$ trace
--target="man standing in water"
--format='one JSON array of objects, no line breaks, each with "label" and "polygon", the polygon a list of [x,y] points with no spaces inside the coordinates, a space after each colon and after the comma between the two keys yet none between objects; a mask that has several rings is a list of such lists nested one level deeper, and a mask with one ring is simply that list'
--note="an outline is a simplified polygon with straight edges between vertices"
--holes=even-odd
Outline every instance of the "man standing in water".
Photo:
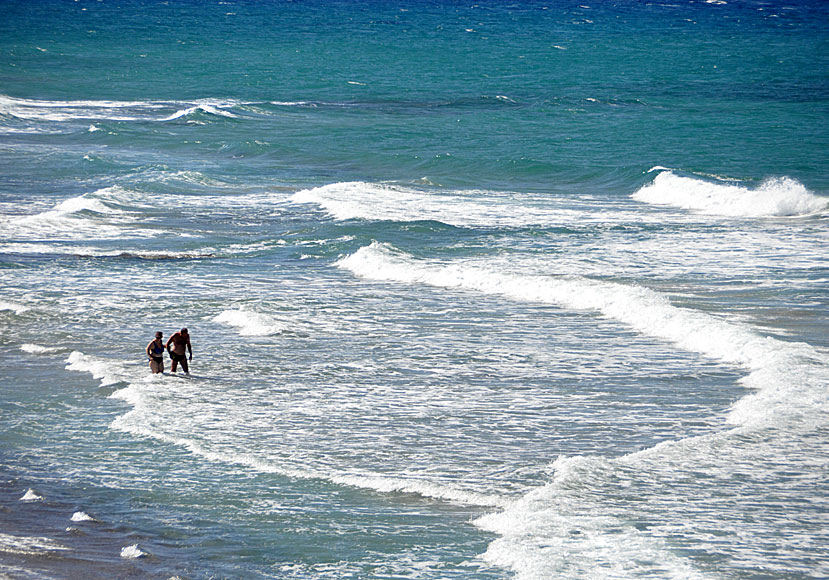
[{"label": "man standing in water", "polygon": [[171,372],[175,373],[177,369],[177,364],[180,363],[184,372],[189,375],[188,360],[185,354],[189,350],[189,360],[192,361],[192,349],[189,334],[187,328],[182,328],[181,331],[174,333],[168,340],[166,344],[167,349],[172,361],[171,366]]}]

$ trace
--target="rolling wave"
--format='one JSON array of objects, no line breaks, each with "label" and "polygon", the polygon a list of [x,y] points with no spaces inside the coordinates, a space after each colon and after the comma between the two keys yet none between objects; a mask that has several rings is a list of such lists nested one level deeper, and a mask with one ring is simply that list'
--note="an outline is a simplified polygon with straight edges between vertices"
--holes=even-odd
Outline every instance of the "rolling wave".
[{"label": "rolling wave", "polygon": [[571,225],[602,221],[631,219],[631,214],[614,207],[612,213],[602,214],[596,212],[594,207],[579,204],[578,200],[567,200],[566,205],[559,200],[548,196],[488,191],[455,191],[451,193],[437,193],[392,184],[357,182],[342,182],[297,192],[289,200],[294,203],[318,205],[336,220],[396,221],[400,222],[423,221],[435,221],[457,227],[514,227]]},{"label": "rolling wave", "polygon": [[652,169],[660,171],[650,184],[644,186],[632,195],[633,199],[655,205],[664,205],[691,210],[706,214],[733,217],[780,217],[803,216],[826,212],[829,208],[829,199],[818,196],[806,189],[804,185],[794,179],[787,177],[768,179],[755,189],[733,184],[713,182],[695,178],[676,175],[673,171],[660,167]]},{"label": "rolling wave", "polygon": [[[113,121],[120,122],[143,121],[169,121],[199,113],[205,113],[210,115],[234,118],[238,116],[228,110],[240,105],[235,101],[205,99],[190,101],[118,101],[96,100],[41,100],[16,98],[0,94],[0,115],[27,121],[67,122],[72,121]],[[93,124],[89,130],[98,130]]]},{"label": "rolling wave", "polygon": [[136,195],[124,189],[116,186],[68,198],[58,203],[51,209],[39,213],[12,219],[3,224],[0,228],[9,238],[15,237],[19,240],[44,240],[67,239],[78,240],[147,237],[157,236],[160,232],[139,227],[135,212],[121,208]]},{"label": "rolling wave", "polygon": [[200,103],[195,105],[181,109],[166,117],[159,119],[159,121],[170,121],[193,115],[197,113],[204,113],[212,115],[230,118],[238,118],[238,116],[224,109],[234,105],[225,103]]}]

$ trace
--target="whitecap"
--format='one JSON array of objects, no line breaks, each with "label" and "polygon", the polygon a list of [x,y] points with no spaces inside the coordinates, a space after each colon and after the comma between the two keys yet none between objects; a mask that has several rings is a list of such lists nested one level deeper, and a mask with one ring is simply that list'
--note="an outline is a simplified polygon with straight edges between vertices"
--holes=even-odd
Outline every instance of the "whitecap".
[{"label": "whitecap", "polygon": [[59,347],[50,347],[38,345],[36,344],[26,343],[21,345],[20,349],[24,352],[32,354],[48,354],[58,352],[62,349]]},{"label": "whitecap", "polygon": [[224,310],[212,319],[213,321],[233,326],[239,329],[239,334],[243,336],[264,336],[271,335],[283,332],[287,329],[287,324],[277,320],[270,315],[240,309]]},{"label": "whitecap", "polygon": [[0,533],[0,553],[11,554],[26,556],[42,556],[58,551],[68,551],[68,547],[49,538],[30,536],[19,536],[2,533]]},{"label": "whitecap", "polygon": [[102,239],[139,237],[143,238],[155,236],[162,232],[136,227],[136,213],[117,207],[130,199],[133,194],[125,189],[116,186],[68,198],[59,202],[51,209],[38,213],[13,219],[0,226],[8,235],[21,239],[35,239],[39,241],[46,239]]},{"label": "whitecap", "polygon": [[77,511],[70,517],[71,521],[76,522],[96,522],[97,520],[85,512],[81,511]]},{"label": "whitecap", "polygon": [[30,488],[25,493],[19,500],[25,502],[40,502],[44,500],[44,497],[36,492]]},{"label": "whitecap", "polygon": [[20,119],[29,120],[52,121],[60,122],[76,120],[90,120],[134,121],[144,118],[136,114],[123,114],[123,110],[132,109],[131,113],[139,113],[144,110],[156,108],[160,105],[142,101],[103,101],[88,100],[66,101],[23,99],[0,95],[0,112]]},{"label": "whitecap", "polygon": [[170,121],[193,115],[200,111],[208,114],[230,118],[237,118],[237,115],[223,109],[234,105],[231,103],[211,103],[203,102],[179,110],[169,116],[159,119],[159,121]]},{"label": "whitecap", "polygon": [[700,179],[676,175],[670,170],[659,168],[663,171],[657,175],[651,183],[644,186],[632,195],[635,200],[656,205],[666,205],[700,212],[705,214],[735,217],[768,217],[801,216],[813,214],[829,210],[829,199],[812,194],[797,180],[787,177],[768,179],[755,189],[723,183],[714,183]]},{"label": "whitecap", "polygon": [[136,559],[148,556],[149,554],[139,548],[138,544],[134,544],[129,546],[123,547],[120,553],[120,557],[126,559]]},{"label": "whitecap", "polygon": [[380,221],[436,221],[459,227],[493,226],[498,227],[544,226],[589,219],[596,212],[586,213],[570,207],[566,208],[556,205],[556,201],[541,197],[535,198],[526,194],[521,195],[481,191],[456,191],[449,193],[435,193],[391,184],[360,182],[343,182],[299,191],[291,196],[290,202],[301,204],[317,204],[336,220],[358,219]]},{"label": "whitecap", "polygon": [[85,354],[79,351],[72,351],[66,360],[66,370],[90,373],[94,378],[100,380],[100,385],[105,386],[127,381],[133,375],[129,373],[121,362],[104,359]]}]

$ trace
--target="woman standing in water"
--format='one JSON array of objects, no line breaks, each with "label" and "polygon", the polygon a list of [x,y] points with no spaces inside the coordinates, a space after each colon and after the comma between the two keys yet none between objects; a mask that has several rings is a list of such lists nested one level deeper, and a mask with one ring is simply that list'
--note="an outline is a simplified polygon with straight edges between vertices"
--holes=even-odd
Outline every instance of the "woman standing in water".
[{"label": "woman standing in water", "polygon": [[149,365],[153,374],[163,373],[164,369],[164,363],[163,358],[164,346],[162,340],[163,333],[159,331],[155,333],[155,339],[150,342],[146,347],[146,351],[149,358]]}]

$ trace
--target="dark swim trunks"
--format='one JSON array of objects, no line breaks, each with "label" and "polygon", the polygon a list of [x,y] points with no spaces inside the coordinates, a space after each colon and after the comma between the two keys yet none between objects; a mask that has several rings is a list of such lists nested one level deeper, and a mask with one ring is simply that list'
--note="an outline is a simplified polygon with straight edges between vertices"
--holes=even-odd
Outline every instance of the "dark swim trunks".
[{"label": "dark swim trunks", "polygon": [[172,360],[172,361],[184,363],[186,364],[186,355],[182,354],[178,354],[171,352],[170,351],[170,356]]}]

